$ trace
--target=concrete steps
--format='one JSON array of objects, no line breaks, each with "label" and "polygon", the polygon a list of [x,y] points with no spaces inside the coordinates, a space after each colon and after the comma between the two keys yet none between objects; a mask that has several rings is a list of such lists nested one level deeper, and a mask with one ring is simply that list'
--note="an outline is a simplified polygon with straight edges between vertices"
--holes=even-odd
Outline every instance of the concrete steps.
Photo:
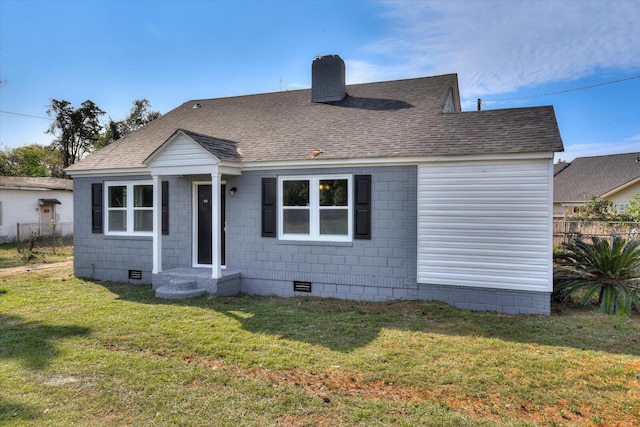
[{"label": "concrete steps", "polygon": [[189,279],[182,279],[172,278],[169,282],[169,284],[159,287],[155,291],[156,297],[166,299],[186,299],[199,297],[207,293],[206,289],[198,288],[196,281]]}]

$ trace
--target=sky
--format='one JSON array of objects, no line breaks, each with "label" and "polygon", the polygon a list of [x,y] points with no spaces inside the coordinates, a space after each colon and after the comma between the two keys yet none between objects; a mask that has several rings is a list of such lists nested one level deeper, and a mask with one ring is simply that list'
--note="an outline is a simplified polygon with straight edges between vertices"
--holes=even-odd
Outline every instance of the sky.
[{"label": "sky", "polygon": [[165,113],[190,100],[310,88],[312,60],[318,55],[338,54],[345,60],[347,84],[413,78],[457,72],[464,111],[475,110],[480,97],[483,109],[554,105],[566,152],[555,156],[566,161],[579,157],[640,151],[640,0],[448,1],[291,1],[196,1],[0,0],[0,149],[35,143],[49,145],[54,137],[46,132],[51,123],[46,113],[51,99],[70,101],[76,109],[87,98],[106,112],[103,121],[124,119],[136,99],[148,98],[154,110]]}]

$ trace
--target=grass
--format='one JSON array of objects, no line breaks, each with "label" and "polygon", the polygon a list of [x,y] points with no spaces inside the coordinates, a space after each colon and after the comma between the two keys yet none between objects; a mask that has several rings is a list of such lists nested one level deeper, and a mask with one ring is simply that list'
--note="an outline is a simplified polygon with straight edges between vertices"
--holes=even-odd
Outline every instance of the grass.
[{"label": "grass", "polygon": [[638,426],[640,422],[640,315],[629,318],[607,317],[589,309],[557,308],[551,317],[505,315],[458,310],[440,303],[403,301],[370,303],[310,298],[233,297],[229,298],[203,297],[195,300],[171,302],[156,299],[149,286],[96,282],[74,278],[69,268],[0,277],[0,425],[184,425],[255,426],[278,425],[307,426],[363,425],[434,426]]},{"label": "grass", "polygon": [[15,244],[0,244],[0,268],[5,268],[18,267],[27,264],[33,264],[50,263],[73,260],[73,246],[60,246],[55,248],[49,247],[37,247],[33,249],[29,255],[19,252]]}]

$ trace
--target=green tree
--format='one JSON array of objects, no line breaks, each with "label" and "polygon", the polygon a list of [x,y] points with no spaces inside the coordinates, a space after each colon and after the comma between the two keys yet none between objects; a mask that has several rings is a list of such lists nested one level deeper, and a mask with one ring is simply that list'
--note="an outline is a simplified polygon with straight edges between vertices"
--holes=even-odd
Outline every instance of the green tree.
[{"label": "green tree", "polygon": [[15,148],[7,148],[0,150],[0,175],[7,176],[40,177],[65,177],[61,155],[59,151],[46,146],[34,144],[24,146]]},{"label": "green tree", "polygon": [[52,146],[60,150],[65,168],[82,158],[84,154],[92,149],[99,138],[102,127],[99,121],[100,116],[106,114],[96,104],[89,100],[84,101],[79,108],[75,109],[69,101],[52,99],[47,114],[54,117],[54,121],[47,132],[55,136]]},{"label": "green tree", "polygon": [[628,206],[625,211],[625,214],[633,221],[640,221],[640,193],[636,193],[630,197]]},{"label": "green tree", "polygon": [[617,219],[613,203],[609,200],[604,199],[598,196],[592,196],[585,201],[585,205],[581,207],[575,218],[579,220],[590,221],[609,221]]},{"label": "green tree", "polygon": [[602,312],[608,314],[630,315],[632,308],[640,310],[640,240],[626,240],[616,236],[612,240],[610,244],[608,240],[592,237],[592,243],[588,243],[578,239],[569,244],[563,245],[564,252],[554,255],[554,261],[557,266],[554,270],[554,296],[560,299],[567,299],[574,294],[581,294],[580,302],[584,305],[591,304],[596,297]]},{"label": "green tree", "polygon": [[96,148],[100,148],[126,136],[127,134],[140,128],[161,116],[159,112],[151,110],[151,104],[146,98],[133,101],[133,105],[128,115],[122,121],[115,121],[110,118],[104,133],[99,139],[96,144]]}]

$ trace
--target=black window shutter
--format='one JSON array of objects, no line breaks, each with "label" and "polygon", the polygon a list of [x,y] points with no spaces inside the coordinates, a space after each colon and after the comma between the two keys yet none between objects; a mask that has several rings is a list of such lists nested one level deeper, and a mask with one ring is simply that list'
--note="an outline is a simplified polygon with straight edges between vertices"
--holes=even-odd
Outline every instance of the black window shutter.
[{"label": "black window shutter", "polygon": [[162,235],[168,235],[169,233],[169,181],[162,181],[161,207],[162,221]]},{"label": "black window shutter", "polygon": [[101,234],[103,231],[103,183],[92,183],[92,191],[91,195],[92,203],[91,207],[92,211],[92,233],[97,234]]},{"label": "black window shutter", "polygon": [[371,175],[357,175],[354,177],[355,183],[355,193],[354,220],[355,226],[354,235],[354,239],[371,239]]},{"label": "black window shutter", "polygon": [[262,237],[276,237],[277,219],[277,178],[262,178]]}]

